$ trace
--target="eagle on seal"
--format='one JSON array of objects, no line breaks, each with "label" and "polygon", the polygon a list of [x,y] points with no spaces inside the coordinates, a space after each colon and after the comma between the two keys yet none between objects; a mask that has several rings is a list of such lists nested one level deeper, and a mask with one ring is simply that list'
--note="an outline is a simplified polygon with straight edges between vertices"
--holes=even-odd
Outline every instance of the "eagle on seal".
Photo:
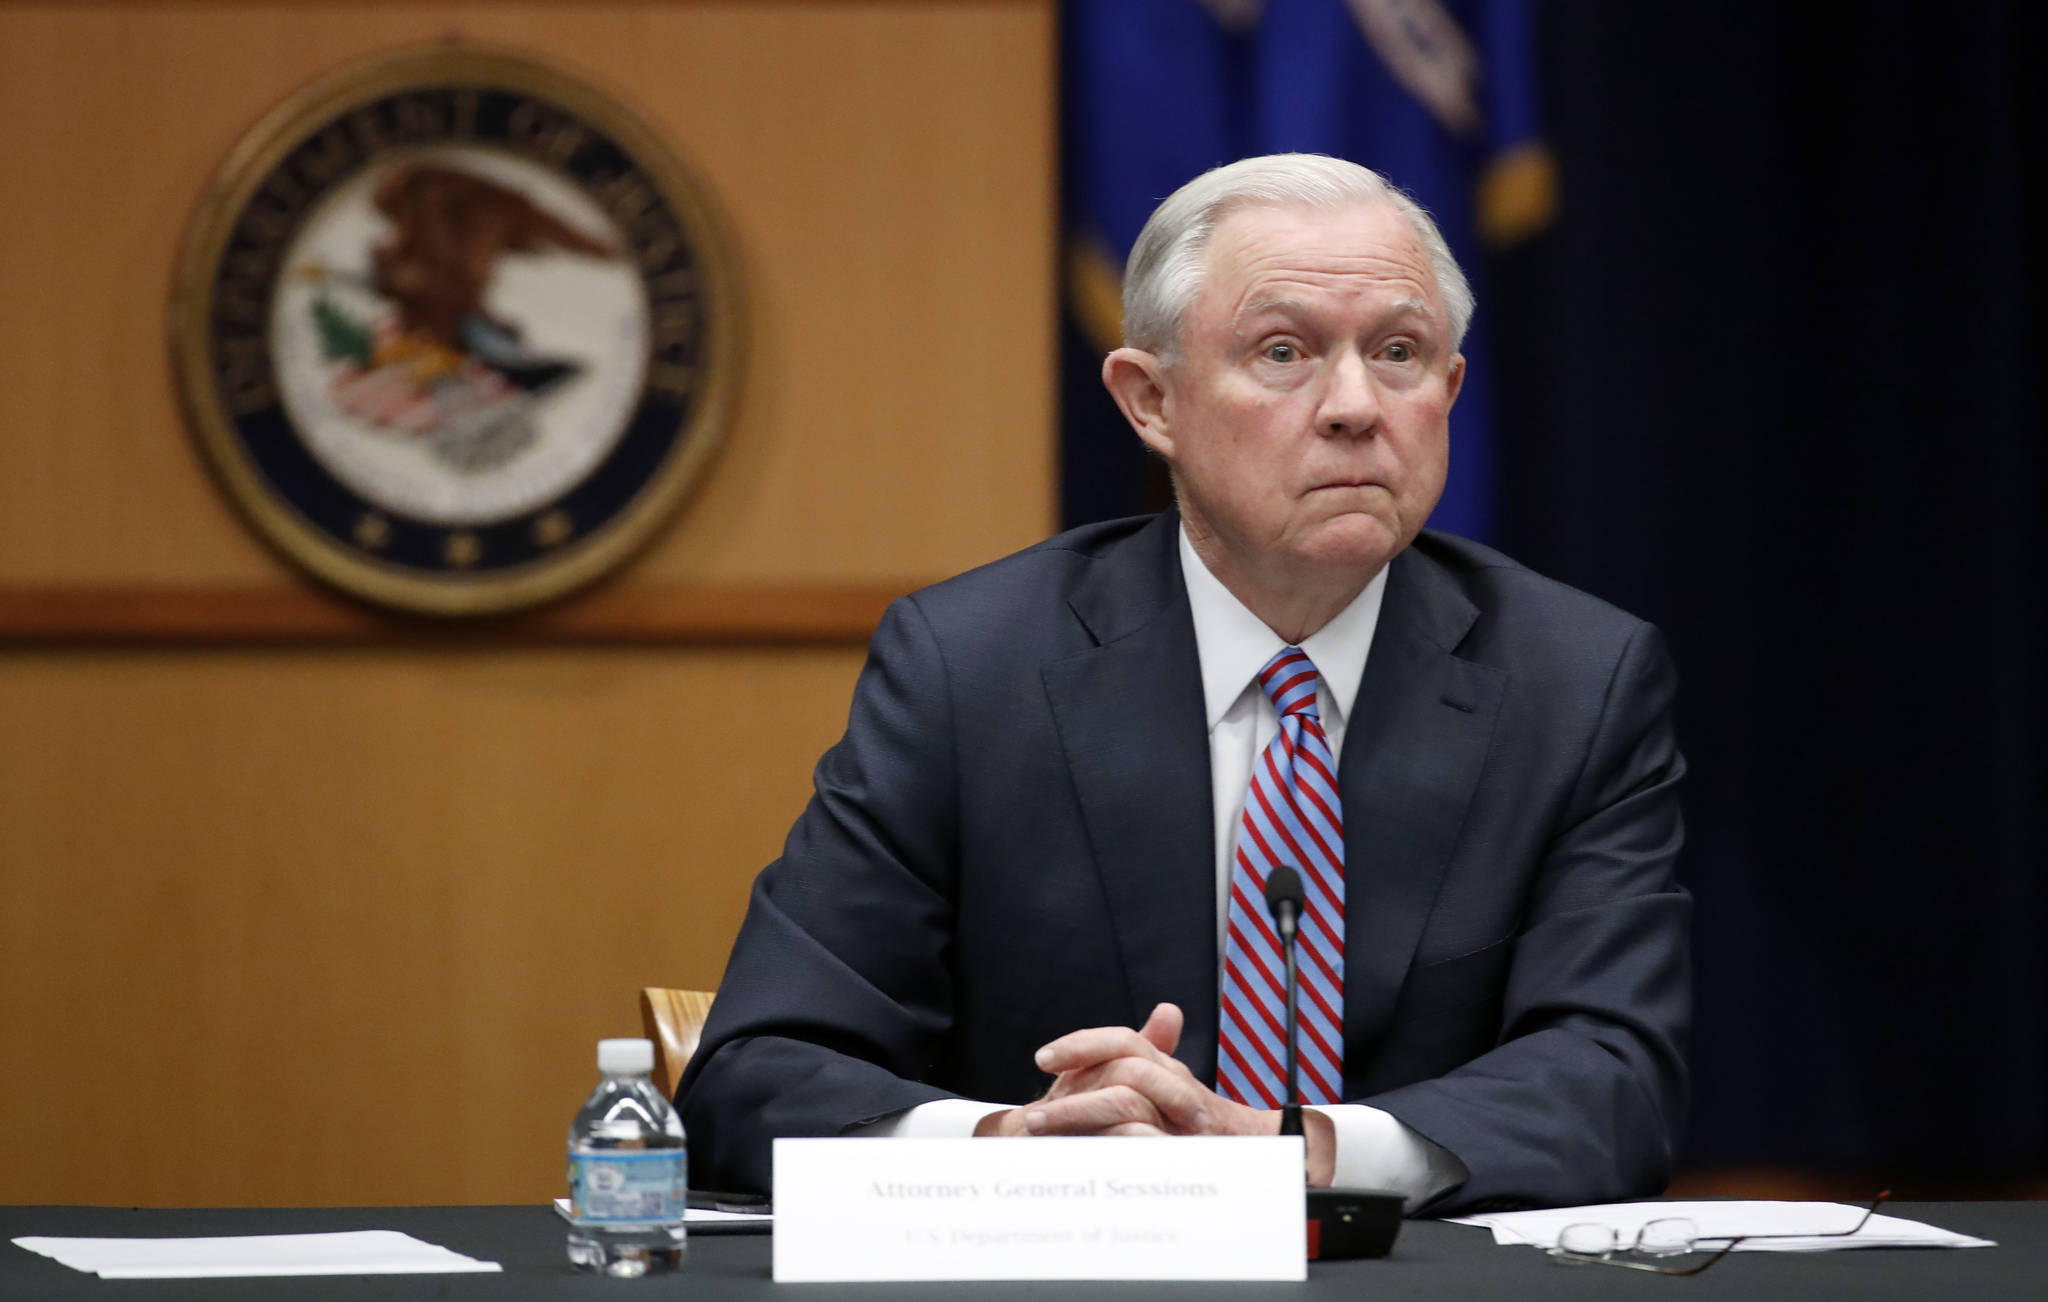
[{"label": "eagle on seal", "polygon": [[398,305],[402,326],[449,349],[478,356],[530,392],[576,368],[564,362],[535,358],[525,352],[517,325],[493,317],[483,308],[483,295],[499,259],[507,253],[533,253],[552,248],[609,260],[617,251],[542,210],[525,195],[470,172],[422,163],[397,169],[378,186],[372,203],[396,228],[392,239],[372,249],[374,288]]}]

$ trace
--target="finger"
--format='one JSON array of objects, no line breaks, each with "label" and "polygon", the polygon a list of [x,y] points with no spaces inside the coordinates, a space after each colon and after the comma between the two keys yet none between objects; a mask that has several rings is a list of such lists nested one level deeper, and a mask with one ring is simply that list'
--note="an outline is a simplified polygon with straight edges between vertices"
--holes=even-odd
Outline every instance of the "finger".
[{"label": "finger", "polygon": [[1036,1052],[1035,1061],[1041,1070],[1051,1073],[1087,1068],[1120,1057],[1140,1057],[1164,1063],[1172,1060],[1138,1032],[1124,1027],[1102,1027],[1075,1031],[1052,1041]]},{"label": "finger", "polygon": [[1141,1124],[1162,1130],[1160,1114],[1143,1095],[1125,1086],[1111,1087],[1029,1105],[1024,1116],[1025,1129],[1032,1135],[1092,1135],[1120,1125]]},{"label": "finger", "polygon": [[1174,1133],[1189,1134],[1211,1133],[1215,1128],[1214,1117],[1221,1100],[1193,1078],[1181,1064],[1170,1060],[1163,1065],[1144,1058],[1122,1057],[1095,1066],[1063,1073],[1046,1096],[1049,1100],[1118,1086],[1130,1088],[1145,1096],[1164,1119],[1165,1128]]},{"label": "finger", "polygon": [[1158,1138],[1170,1137],[1168,1133],[1142,1123],[1123,1123],[1100,1132],[1103,1136],[1116,1137],[1135,1137]]},{"label": "finger", "polygon": [[1155,1007],[1139,1034],[1162,1054],[1171,1056],[1177,1046],[1183,1027],[1184,1017],[1177,1005],[1169,1002],[1162,1002]]}]

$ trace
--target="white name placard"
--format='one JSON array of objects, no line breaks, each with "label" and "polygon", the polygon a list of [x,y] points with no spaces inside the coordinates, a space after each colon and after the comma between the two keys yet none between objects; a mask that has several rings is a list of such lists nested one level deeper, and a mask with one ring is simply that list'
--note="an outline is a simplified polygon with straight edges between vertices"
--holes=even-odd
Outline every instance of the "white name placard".
[{"label": "white name placard", "polygon": [[1302,1280],[1306,1278],[1304,1151],[1300,1137],[1176,1137],[1159,1138],[877,1139],[781,1139],[774,1141],[774,1279],[782,1282],[992,1280]]}]

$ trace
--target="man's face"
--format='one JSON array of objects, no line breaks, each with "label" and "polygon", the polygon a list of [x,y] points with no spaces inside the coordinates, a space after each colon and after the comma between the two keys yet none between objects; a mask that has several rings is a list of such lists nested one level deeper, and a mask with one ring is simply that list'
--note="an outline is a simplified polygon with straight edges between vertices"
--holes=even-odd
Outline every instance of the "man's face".
[{"label": "man's face", "polygon": [[1256,584],[1327,583],[1347,574],[1361,582],[1414,539],[1442,493],[1447,467],[1447,417],[1464,374],[1428,256],[1407,221],[1388,204],[1373,202],[1338,208],[1243,206],[1224,215],[1207,244],[1205,281],[1184,323],[1180,359],[1163,372],[1159,429],[1146,439],[1174,465],[1184,518],[1205,560]]}]

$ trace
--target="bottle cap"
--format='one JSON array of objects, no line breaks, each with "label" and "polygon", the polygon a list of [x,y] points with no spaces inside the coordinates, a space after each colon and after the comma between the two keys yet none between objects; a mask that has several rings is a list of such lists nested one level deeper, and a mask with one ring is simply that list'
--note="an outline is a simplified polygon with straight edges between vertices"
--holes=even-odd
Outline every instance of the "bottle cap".
[{"label": "bottle cap", "polygon": [[598,1046],[598,1065],[600,1072],[607,1074],[650,1073],[654,1064],[654,1047],[651,1041],[643,1038],[600,1039]]}]

